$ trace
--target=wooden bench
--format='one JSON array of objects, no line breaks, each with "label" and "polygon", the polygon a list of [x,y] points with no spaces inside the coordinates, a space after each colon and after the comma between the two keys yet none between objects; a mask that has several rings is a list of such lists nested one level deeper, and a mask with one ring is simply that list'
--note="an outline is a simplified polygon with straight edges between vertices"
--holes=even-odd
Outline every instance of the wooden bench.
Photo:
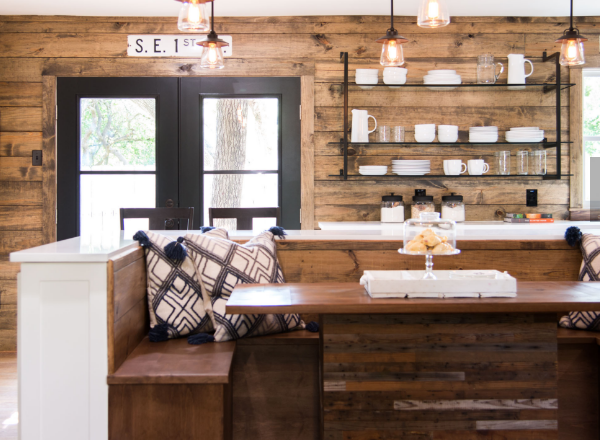
[{"label": "wooden bench", "polygon": [[146,293],[146,271],[143,249],[137,248],[117,256],[109,262],[108,276],[109,288],[109,373],[107,380],[109,387],[109,440],[159,440],[176,439],[247,440],[292,438],[296,440],[313,440],[319,437],[320,410],[319,389],[319,335],[306,330],[219,343],[212,343],[196,346],[188,344],[186,338],[151,344],[147,336],[149,328]]}]

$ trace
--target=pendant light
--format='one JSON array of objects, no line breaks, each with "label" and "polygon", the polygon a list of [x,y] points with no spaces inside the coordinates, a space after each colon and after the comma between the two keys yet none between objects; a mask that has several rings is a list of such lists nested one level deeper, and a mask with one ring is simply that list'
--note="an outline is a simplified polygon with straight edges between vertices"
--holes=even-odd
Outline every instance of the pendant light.
[{"label": "pendant light", "polygon": [[214,0],[175,0],[183,3],[180,11],[178,21],[178,30],[185,32],[205,32],[209,30],[209,23],[208,8],[206,3]]},{"label": "pendant light", "polygon": [[230,46],[226,41],[219,39],[214,30],[214,0],[211,4],[211,26],[210,31],[206,38],[196,44],[203,47],[201,58],[201,68],[212,69],[220,69],[224,68],[224,63],[222,47]]},{"label": "pendant light", "polygon": [[579,35],[579,30],[573,27],[573,0],[571,0],[570,28],[564,31],[563,36],[555,41],[562,43],[560,57],[560,64],[564,66],[572,66],[585,64],[584,47],[583,43],[589,40],[580,34]]},{"label": "pendant light", "polygon": [[380,65],[388,67],[397,67],[404,64],[404,60],[402,44],[407,43],[407,39],[399,35],[393,24],[394,13],[393,12],[393,0],[391,0],[391,26],[384,37],[379,38],[376,42],[383,44]]},{"label": "pendant light", "polygon": [[421,0],[421,3],[418,14],[418,26],[425,28],[437,28],[447,26],[450,22],[450,18],[447,5],[445,0]]}]

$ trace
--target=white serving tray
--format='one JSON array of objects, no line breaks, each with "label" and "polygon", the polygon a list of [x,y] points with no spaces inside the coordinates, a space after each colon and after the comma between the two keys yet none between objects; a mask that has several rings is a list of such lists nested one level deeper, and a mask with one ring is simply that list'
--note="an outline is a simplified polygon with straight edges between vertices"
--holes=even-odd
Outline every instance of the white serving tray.
[{"label": "white serving tray", "polygon": [[516,279],[505,272],[503,273],[496,270],[462,270],[458,271],[434,271],[437,280],[422,280],[426,271],[365,271],[360,281],[372,298],[454,298],[469,297],[473,298],[498,297],[516,297]]}]

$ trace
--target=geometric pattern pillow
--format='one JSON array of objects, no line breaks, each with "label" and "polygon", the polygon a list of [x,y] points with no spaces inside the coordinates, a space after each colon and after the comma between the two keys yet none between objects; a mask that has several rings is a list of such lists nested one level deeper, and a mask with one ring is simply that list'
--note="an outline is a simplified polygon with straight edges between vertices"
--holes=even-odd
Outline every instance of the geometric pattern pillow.
[{"label": "geometric pattern pillow", "polygon": [[[136,235],[145,251],[147,274],[147,293],[150,321],[150,340],[156,342],[198,333],[213,331],[213,326],[211,316],[211,303],[209,298],[203,296],[201,286],[198,281],[193,261],[188,257],[179,262],[167,257],[164,249],[166,245],[174,241],[173,237],[166,236],[145,230],[145,238],[143,232]],[[204,234],[223,239],[229,239],[226,229],[214,229]]]},{"label": "geometric pattern pillow", "polygon": [[273,233],[265,231],[244,245],[206,235],[188,234],[184,237],[188,253],[193,260],[199,280],[211,299],[215,331],[214,340],[220,342],[242,338],[289,331],[304,328],[304,323],[298,314],[271,314],[233,315],[225,313],[225,306],[236,284],[247,284],[284,283],[284,277],[276,256],[276,245]]},{"label": "geometric pattern pillow", "polygon": [[[579,281],[600,281],[600,236],[589,234],[584,234],[580,243],[583,259],[580,271]],[[600,331],[600,312],[571,312],[567,315],[562,317],[559,322],[560,326],[566,328],[587,330],[594,331]]]}]

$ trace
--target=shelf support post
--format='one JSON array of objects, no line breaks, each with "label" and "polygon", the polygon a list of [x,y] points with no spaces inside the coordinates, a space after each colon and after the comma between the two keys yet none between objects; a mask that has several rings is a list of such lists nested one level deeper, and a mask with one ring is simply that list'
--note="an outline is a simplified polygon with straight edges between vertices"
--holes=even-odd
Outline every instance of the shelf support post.
[{"label": "shelf support post", "polygon": [[555,72],[556,90],[556,178],[561,179],[562,172],[561,167],[561,101],[561,67],[559,62],[560,58],[560,52],[555,52],[550,55],[549,56],[545,50],[543,53],[543,63],[554,58],[556,68]]},{"label": "shelf support post", "polygon": [[344,82],[343,86],[344,92],[344,135],[343,140],[344,162],[344,180],[347,180],[348,176],[348,133],[349,129],[348,100],[348,87],[349,83],[348,64],[348,52],[342,52],[341,57],[344,64]]}]

